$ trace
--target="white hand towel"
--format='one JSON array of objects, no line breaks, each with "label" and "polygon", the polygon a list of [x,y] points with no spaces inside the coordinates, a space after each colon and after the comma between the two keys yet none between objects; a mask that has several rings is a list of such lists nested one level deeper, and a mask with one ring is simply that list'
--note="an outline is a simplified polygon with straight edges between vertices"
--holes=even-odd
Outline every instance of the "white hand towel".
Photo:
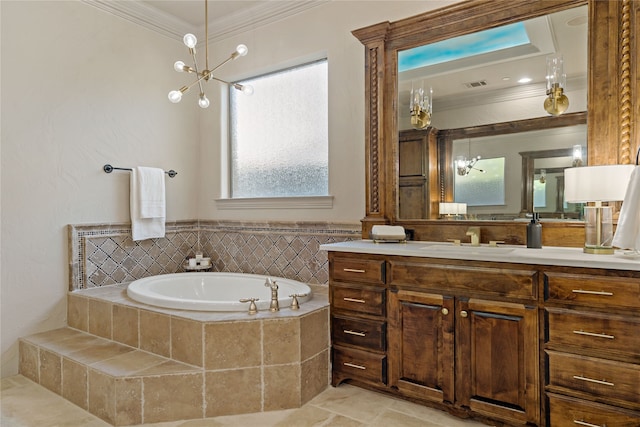
[{"label": "white hand towel", "polygon": [[165,237],[165,223],[166,211],[164,175],[164,170],[156,168],[137,167],[132,169],[130,185],[130,208],[132,228],[132,237],[134,241],[161,237]]},{"label": "white hand towel", "polygon": [[624,249],[640,249],[640,167],[636,166],[631,174],[621,209],[615,234],[612,242],[613,246]]}]

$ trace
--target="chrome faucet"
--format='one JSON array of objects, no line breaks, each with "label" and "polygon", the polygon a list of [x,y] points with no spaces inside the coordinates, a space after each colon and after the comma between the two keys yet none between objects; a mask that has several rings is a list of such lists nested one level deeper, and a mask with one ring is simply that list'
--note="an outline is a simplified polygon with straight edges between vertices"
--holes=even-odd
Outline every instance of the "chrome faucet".
[{"label": "chrome faucet", "polygon": [[466,233],[467,236],[471,236],[471,246],[479,246],[480,244],[480,227],[469,227]]},{"label": "chrome faucet", "polygon": [[270,287],[271,289],[271,300],[269,309],[271,312],[275,312],[279,311],[278,294],[278,287],[277,283],[270,278],[267,278],[264,285],[266,287]]}]

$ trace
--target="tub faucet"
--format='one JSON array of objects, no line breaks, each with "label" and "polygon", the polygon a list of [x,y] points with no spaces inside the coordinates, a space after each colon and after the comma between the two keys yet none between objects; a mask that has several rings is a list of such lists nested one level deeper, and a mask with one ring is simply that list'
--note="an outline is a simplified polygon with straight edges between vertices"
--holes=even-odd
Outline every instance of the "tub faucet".
[{"label": "tub faucet", "polygon": [[480,227],[469,227],[466,233],[467,236],[471,236],[471,246],[478,246],[480,245],[479,240],[480,242]]},{"label": "tub faucet", "polygon": [[271,300],[269,309],[271,312],[275,312],[279,311],[278,294],[278,287],[277,283],[270,278],[267,278],[264,285],[266,287],[270,287],[271,289]]}]

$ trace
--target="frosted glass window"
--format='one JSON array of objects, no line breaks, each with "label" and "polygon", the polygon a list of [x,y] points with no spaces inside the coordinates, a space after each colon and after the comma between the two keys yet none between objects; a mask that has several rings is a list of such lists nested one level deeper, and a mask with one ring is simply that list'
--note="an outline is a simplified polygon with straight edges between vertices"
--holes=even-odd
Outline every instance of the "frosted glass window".
[{"label": "frosted glass window", "polygon": [[547,189],[546,183],[540,183],[540,176],[536,175],[534,178],[533,197],[533,208],[543,208],[547,206],[546,198],[547,200],[546,187]]},{"label": "frosted glass window", "polygon": [[232,88],[230,92],[231,170],[231,198],[242,198],[301,196],[328,196],[328,74],[327,59],[238,82],[254,86],[254,95],[248,96]]},{"label": "frosted glass window", "polygon": [[501,205],[505,205],[505,157],[498,158],[480,159],[466,176],[461,176],[455,173],[454,184],[454,201],[460,203],[467,203],[468,206],[480,206]]}]

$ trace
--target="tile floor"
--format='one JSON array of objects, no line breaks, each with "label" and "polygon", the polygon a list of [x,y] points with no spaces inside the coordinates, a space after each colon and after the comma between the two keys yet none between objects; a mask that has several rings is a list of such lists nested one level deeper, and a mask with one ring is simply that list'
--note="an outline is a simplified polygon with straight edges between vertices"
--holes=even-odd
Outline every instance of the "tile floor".
[{"label": "tile floor", "polygon": [[[308,426],[357,427],[365,426],[380,427],[456,427],[485,426],[478,422],[458,419],[443,412],[344,384],[336,388],[330,387],[301,408],[296,409],[186,421],[169,422],[143,425],[159,427],[304,427]],[[0,423],[1,427],[108,427],[108,424],[57,395],[22,376],[19,375],[1,379],[1,400]]]}]

